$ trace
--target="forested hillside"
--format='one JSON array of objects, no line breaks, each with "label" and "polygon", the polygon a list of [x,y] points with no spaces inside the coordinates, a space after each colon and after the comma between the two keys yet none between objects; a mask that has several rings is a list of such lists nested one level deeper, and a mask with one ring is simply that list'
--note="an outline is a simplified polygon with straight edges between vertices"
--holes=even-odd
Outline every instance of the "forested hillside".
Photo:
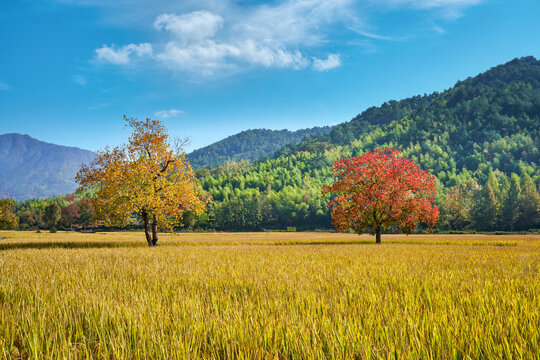
[{"label": "forested hillside", "polygon": [[283,130],[273,130],[263,129],[247,130],[231,136],[212,144],[194,151],[188,155],[191,165],[195,168],[214,168],[225,164],[230,161],[259,161],[271,156],[279,149],[287,144],[296,144],[308,137],[328,133],[331,127],[315,127],[308,129],[303,129],[295,131]]},{"label": "forested hillside", "polygon": [[219,228],[254,228],[266,226],[329,227],[329,217],[325,199],[320,194],[323,184],[331,181],[330,165],[342,156],[359,155],[381,146],[395,147],[437,176],[440,184],[438,204],[442,213],[438,228],[447,229],[507,230],[528,229],[538,226],[538,185],[540,178],[540,61],[528,56],[494,68],[485,73],[458,83],[444,92],[397,101],[390,101],[379,107],[370,108],[349,122],[335,126],[329,133],[310,138],[298,144],[287,145],[277,152],[276,159],[254,164],[233,164],[210,171],[198,171],[204,187],[215,199],[214,211],[215,225]]}]

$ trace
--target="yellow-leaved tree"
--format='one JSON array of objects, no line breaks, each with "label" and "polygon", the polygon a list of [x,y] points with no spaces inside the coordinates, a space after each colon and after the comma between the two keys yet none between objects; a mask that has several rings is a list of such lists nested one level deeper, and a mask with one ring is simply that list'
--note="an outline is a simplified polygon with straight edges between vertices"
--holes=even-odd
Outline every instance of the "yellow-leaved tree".
[{"label": "yellow-leaved tree", "polygon": [[159,120],[148,119],[141,121],[124,116],[124,119],[133,130],[127,144],[112,149],[108,148],[99,152],[91,164],[82,166],[76,177],[81,192],[90,189],[95,190],[95,195],[92,199],[96,218],[108,225],[126,225],[130,217],[136,212],[143,218],[146,238],[149,246],[157,246],[159,228],[171,229],[175,226],[181,225],[183,213],[187,211],[199,215],[206,209],[209,198],[202,190],[180,144],[176,144],[176,148],[170,143],[166,129]]}]

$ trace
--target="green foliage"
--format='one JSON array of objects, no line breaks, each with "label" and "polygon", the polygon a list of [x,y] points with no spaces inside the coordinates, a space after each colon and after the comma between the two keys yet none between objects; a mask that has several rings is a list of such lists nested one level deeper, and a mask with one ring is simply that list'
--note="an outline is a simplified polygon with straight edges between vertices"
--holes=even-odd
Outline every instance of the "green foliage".
[{"label": "green foliage", "polygon": [[521,191],[518,205],[519,213],[517,221],[521,229],[530,229],[536,227],[539,223],[540,201],[540,196],[531,178],[528,174],[524,174],[521,180]]},{"label": "green foliage", "polygon": [[259,161],[271,156],[279,149],[285,145],[297,143],[308,137],[326,133],[330,131],[331,127],[313,127],[315,128],[296,130],[298,131],[257,129],[244,131],[202,148],[194,151],[187,156],[191,164],[195,168],[213,168],[224,165],[228,162],[245,160],[250,161]]},{"label": "green foliage", "polygon": [[[516,182],[526,176],[530,178],[527,199],[536,199],[532,190],[540,180],[540,61],[530,57],[511,61],[474,78],[470,78],[441,93],[388,102],[379,107],[369,108],[349,122],[334,126],[329,133],[311,137],[297,144],[289,144],[278,151],[275,158],[252,164],[238,163],[201,173],[199,177],[205,189],[211,193],[218,208],[223,201],[232,202],[254,192],[265,195],[272,207],[273,218],[267,226],[278,228],[296,226],[301,229],[331,226],[325,199],[319,194],[323,184],[331,179],[330,164],[342,156],[358,156],[382,146],[400,148],[404,155],[437,176],[439,182],[437,203],[441,211],[439,229],[446,230],[474,229],[484,231],[507,230],[526,230],[538,224],[538,216],[534,216],[534,200],[527,205]],[[517,206],[516,199],[521,199],[522,206]]]},{"label": "green foliage", "polygon": [[334,126],[330,133],[311,138],[299,144],[281,149],[280,155],[292,155],[310,143],[325,142],[340,148],[337,153],[359,155],[380,146],[395,147],[404,151],[404,155],[436,174],[445,186],[457,185],[459,174],[465,169],[484,182],[490,168],[506,173],[521,173],[524,167],[537,183],[540,177],[539,165],[540,153],[540,61],[530,57],[516,60],[494,68],[485,73],[458,83],[452,88],[442,93],[434,93],[428,96],[415,97],[399,101],[390,101],[379,107],[372,107],[348,122]]},{"label": "green foliage", "polygon": [[519,210],[519,206],[521,191],[520,179],[518,175],[512,172],[509,186],[506,191],[505,198],[502,209],[502,217],[506,223],[504,227],[505,227],[509,230],[514,230],[520,213]]},{"label": "green foliage", "polygon": [[61,209],[57,202],[53,202],[45,207],[44,216],[43,215],[45,225],[50,229],[51,229],[51,232],[56,231],[56,226],[58,223],[61,217]]},{"label": "green foliage", "polygon": [[237,197],[215,204],[214,208],[215,220],[215,224],[217,228],[225,229],[246,230],[258,230],[271,219],[271,206],[266,197],[255,194],[253,196],[243,197]]}]

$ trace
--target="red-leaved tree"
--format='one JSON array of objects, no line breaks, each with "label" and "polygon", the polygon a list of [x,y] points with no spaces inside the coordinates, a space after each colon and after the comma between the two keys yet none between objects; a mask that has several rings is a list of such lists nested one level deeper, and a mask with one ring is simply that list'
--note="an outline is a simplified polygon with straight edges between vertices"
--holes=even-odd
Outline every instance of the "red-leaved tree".
[{"label": "red-leaved tree", "polygon": [[425,223],[431,230],[439,218],[439,212],[436,206],[432,205],[436,195],[436,181],[434,176],[423,170],[411,160],[399,156],[402,151],[388,148],[378,148],[373,152],[367,153],[360,157],[343,158],[335,162],[333,168],[333,175],[337,180],[331,185],[324,187],[323,193],[337,194],[328,206],[333,208],[332,213],[332,222],[338,231],[345,231],[351,228],[359,234],[366,232],[376,236],[376,243],[381,243],[381,230],[394,227],[405,233],[411,233],[419,223]]}]

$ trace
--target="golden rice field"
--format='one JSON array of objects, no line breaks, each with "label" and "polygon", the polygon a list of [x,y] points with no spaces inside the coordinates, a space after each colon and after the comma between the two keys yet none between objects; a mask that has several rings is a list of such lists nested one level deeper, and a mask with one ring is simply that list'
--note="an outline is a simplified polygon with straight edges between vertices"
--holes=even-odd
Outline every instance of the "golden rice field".
[{"label": "golden rice field", "polygon": [[7,359],[182,359],[186,358],[291,359],[364,359],[411,358],[415,359],[484,358],[540,358],[540,235],[491,236],[485,235],[383,235],[383,245],[375,246],[373,237],[344,234],[312,233],[162,234],[158,248],[147,248],[142,233],[106,233],[86,234],[68,233],[0,232],[0,297],[0,357]]}]

